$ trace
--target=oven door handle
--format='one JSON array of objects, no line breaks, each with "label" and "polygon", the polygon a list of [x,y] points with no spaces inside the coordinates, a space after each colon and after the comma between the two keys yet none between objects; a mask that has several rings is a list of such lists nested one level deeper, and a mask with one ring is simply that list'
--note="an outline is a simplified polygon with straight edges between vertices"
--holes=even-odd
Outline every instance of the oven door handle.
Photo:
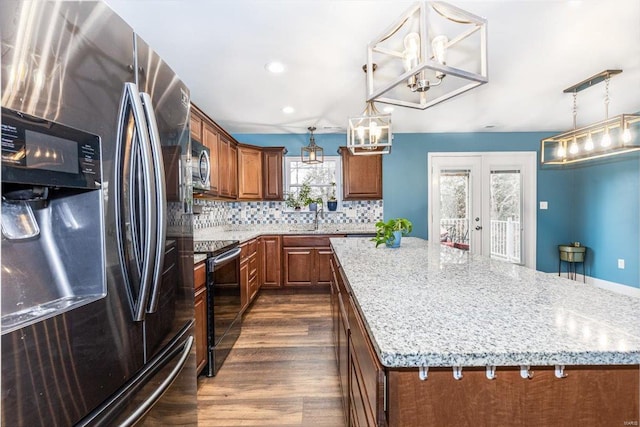
[{"label": "oven door handle", "polygon": [[224,253],[214,258],[210,261],[210,266],[214,267],[219,265],[227,261],[236,257],[240,254],[241,250],[242,249],[238,247]]}]

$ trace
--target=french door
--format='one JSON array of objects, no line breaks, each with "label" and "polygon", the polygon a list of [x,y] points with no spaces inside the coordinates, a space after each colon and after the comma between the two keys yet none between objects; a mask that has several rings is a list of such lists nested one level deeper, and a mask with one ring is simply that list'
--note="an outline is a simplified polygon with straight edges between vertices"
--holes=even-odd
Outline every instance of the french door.
[{"label": "french door", "polygon": [[535,268],[536,236],[536,152],[491,152],[487,153],[430,153],[428,158],[429,168],[429,240],[438,239],[442,244],[503,260]]}]

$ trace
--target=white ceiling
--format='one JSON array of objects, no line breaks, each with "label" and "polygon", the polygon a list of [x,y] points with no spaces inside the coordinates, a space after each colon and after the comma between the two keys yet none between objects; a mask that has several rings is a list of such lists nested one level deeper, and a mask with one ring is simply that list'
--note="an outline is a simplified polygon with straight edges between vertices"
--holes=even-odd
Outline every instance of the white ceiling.
[{"label": "white ceiling", "polygon": [[[308,126],[316,125],[319,132],[337,132],[336,127],[346,128],[347,117],[361,114],[365,106],[365,80],[361,67],[366,61],[366,44],[393,22],[414,1],[398,0],[106,0],[164,59],[190,88],[192,100],[223,127],[233,133],[305,133]],[[453,4],[488,19],[489,83],[425,110],[396,107],[393,112],[394,132],[552,131],[569,129],[572,125],[572,96],[561,91],[605,69],[623,68],[623,73],[611,78],[609,116],[640,111],[640,0],[529,0],[459,1],[451,0]],[[604,119],[604,83],[578,93],[578,126]],[[275,76],[264,69],[265,64],[273,60],[283,61],[287,68],[285,73]],[[287,115],[281,111],[286,104],[295,107],[295,113]]]}]

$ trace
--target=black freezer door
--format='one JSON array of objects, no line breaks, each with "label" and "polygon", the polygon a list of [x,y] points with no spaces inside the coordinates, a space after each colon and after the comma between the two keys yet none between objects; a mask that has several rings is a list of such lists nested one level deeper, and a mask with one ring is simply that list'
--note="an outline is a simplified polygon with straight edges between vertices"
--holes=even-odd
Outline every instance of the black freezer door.
[{"label": "black freezer door", "polygon": [[[0,4],[0,28],[2,39],[2,106],[98,135],[101,141],[103,165],[103,188],[109,188],[113,181],[113,164],[119,106],[124,82],[132,79],[133,49],[133,31],[102,2],[30,2],[3,0]],[[132,321],[131,301],[124,287],[114,230],[114,211],[110,192],[102,192],[106,228],[104,237],[107,292],[105,297],[89,304],[12,332],[2,335],[2,425],[21,426],[66,426],[74,424],[106,399],[141,369],[144,363],[143,323]],[[2,287],[12,286],[11,276],[2,274]]]}]

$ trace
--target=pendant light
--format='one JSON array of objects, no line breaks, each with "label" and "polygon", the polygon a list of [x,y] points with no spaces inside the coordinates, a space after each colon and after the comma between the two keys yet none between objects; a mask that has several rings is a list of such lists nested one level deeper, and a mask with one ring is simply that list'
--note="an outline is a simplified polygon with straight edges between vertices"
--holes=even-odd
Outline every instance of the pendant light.
[{"label": "pendant light", "polygon": [[[583,81],[564,90],[564,93],[572,93],[574,98],[574,125],[572,130],[546,138],[541,141],[541,164],[546,165],[556,164],[557,165],[568,164],[617,155],[640,150],[640,140],[636,123],[640,122],[640,114],[623,114],[609,119],[609,89],[611,77],[623,71],[612,69],[603,71]],[[580,128],[576,127],[576,101],[577,93],[604,81],[605,83],[605,120]]]},{"label": "pendant light", "polygon": [[314,136],[313,132],[317,129],[312,126],[307,128],[310,132],[309,145],[301,148],[301,159],[303,163],[312,164],[316,164],[323,163],[323,148],[317,145],[316,145]]},{"label": "pendant light", "polygon": [[[348,122],[347,141],[347,147],[353,155],[380,155],[390,153],[393,135],[392,136],[391,114],[385,113],[380,113],[376,108],[373,101],[369,101],[361,115],[349,118]],[[363,65],[363,71],[367,74],[367,65]],[[372,72],[376,70],[377,66],[373,63]]]}]

